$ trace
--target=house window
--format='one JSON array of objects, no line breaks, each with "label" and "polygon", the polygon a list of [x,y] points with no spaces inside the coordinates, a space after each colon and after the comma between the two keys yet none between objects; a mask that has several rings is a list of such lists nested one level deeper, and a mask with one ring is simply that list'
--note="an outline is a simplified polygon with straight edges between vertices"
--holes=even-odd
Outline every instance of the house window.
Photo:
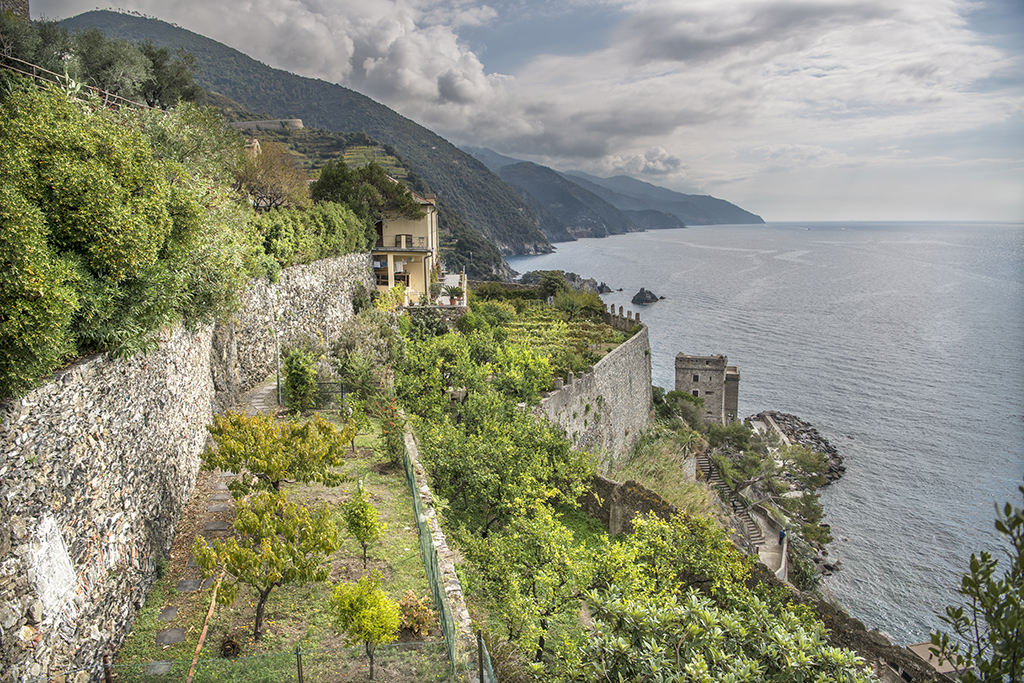
[{"label": "house window", "polygon": [[699,397],[699,390],[696,390],[696,389],[691,392],[694,397]]},{"label": "house window", "polygon": [[692,377],[692,381],[695,383],[699,382],[699,375],[695,374]]}]

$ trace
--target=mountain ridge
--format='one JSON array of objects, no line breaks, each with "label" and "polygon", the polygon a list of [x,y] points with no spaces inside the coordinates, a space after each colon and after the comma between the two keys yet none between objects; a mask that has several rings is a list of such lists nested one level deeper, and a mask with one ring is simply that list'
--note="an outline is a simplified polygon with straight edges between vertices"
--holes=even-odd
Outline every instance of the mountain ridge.
[{"label": "mountain ridge", "polygon": [[[275,69],[210,38],[157,19],[103,10],[93,10],[59,22],[71,29],[97,28],[115,37],[135,41],[150,40],[159,47],[181,47],[196,55],[198,66],[197,81],[208,91],[219,93],[255,112],[267,113],[271,118],[301,118],[306,125],[339,132],[362,132],[399,150],[415,172],[471,225],[504,254],[548,253],[553,249],[539,227],[539,219],[518,194],[487,167],[435,133],[366,96],[345,87]],[[466,251],[454,245],[460,256]]]},{"label": "mountain ridge", "polygon": [[[706,195],[693,195],[672,190],[624,175],[602,178],[579,171],[558,171],[549,169],[617,209],[639,229],[658,229],[682,227],[686,225],[743,224],[764,224],[763,218],[727,201]],[[503,169],[523,163],[532,163],[504,155],[487,148],[465,146],[461,148],[507,181]]]}]

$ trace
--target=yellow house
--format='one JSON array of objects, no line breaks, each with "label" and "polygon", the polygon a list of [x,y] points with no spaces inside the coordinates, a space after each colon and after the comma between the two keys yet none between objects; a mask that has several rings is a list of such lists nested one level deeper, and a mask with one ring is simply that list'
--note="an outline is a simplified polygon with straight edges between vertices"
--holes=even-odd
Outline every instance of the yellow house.
[{"label": "yellow house", "polygon": [[411,193],[425,216],[417,221],[400,217],[376,223],[377,241],[372,251],[372,261],[378,291],[386,291],[400,282],[405,284],[408,302],[414,303],[420,300],[421,295],[429,293],[431,271],[438,266],[439,256],[438,212],[433,194],[424,197]]}]

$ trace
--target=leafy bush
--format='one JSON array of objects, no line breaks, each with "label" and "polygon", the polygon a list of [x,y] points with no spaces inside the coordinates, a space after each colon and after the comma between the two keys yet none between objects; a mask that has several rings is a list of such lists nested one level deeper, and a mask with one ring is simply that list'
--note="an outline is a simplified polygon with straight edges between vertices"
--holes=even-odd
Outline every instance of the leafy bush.
[{"label": "leafy bush", "polygon": [[271,256],[284,267],[311,262],[328,257],[368,251],[364,224],[347,207],[334,203],[318,203],[309,209],[285,208],[263,213],[254,219],[254,229],[263,236],[266,253]]},{"label": "leafy bush", "polygon": [[75,351],[75,341],[70,332],[70,322],[79,305],[79,297],[76,291],[77,275],[73,260],[59,257],[46,242],[42,212],[11,185],[0,185],[0,279],[0,305],[4,311],[0,318],[0,397],[14,395],[33,384],[37,378],[53,370]]},{"label": "leafy bush", "polygon": [[5,233],[16,229],[19,234],[4,240],[5,255],[6,277],[0,290],[0,309],[17,312],[0,322],[7,335],[32,321],[33,333],[18,332],[20,339],[4,345],[0,374],[4,395],[19,393],[74,354],[98,349],[124,356],[153,348],[157,330],[180,321],[190,324],[206,322],[234,307],[248,267],[260,263],[245,227],[245,215],[232,191],[226,166],[239,147],[237,133],[226,131],[219,118],[189,105],[172,112],[104,109],[71,100],[57,91],[40,92],[27,83],[13,86],[0,105],[0,188]]},{"label": "leafy bush", "polygon": [[393,396],[379,397],[374,406],[374,412],[380,420],[384,454],[390,463],[394,465],[401,465],[405,451],[404,435],[405,423],[399,411],[397,403]]},{"label": "leafy bush", "polygon": [[316,406],[317,390],[317,376],[315,360],[308,350],[303,348],[298,348],[290,351],[285,357],[284,363],[285,377],[285,394],[288,407],[297,412],[309,411]]},{"label": "leafy bush", "polygon": [[331,350],[337,376],[354,393],[359,400],[366,401],[383,392],[391,380],[392,367],[405,356],[405,340],[399,332],[395,315],[369,307],[362,311],[352,319],[343,323],[338,336]]},{"label": "leafy bush", "polygon": [[399,603],[401,614],[401,627],[409,630],[413,633],[420,636],[427,636],[431,627],[436,623],[436,616],[431,606],[431,599],[428,594],[419,599],[412,590],[408,590]]}]

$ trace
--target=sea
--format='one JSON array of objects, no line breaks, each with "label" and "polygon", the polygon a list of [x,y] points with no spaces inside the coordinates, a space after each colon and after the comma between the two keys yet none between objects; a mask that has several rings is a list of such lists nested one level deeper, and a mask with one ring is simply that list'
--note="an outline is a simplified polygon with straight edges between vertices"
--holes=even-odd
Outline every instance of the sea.
[{"label": "sea", "polygon": [[[791,413],[812,424],[841,451],[847,471],[839,481],[822,490],[822,502],[835,540],[829,547],[831,560],[840,560],[840,570],[821,583],[850,614],[902,645],[926,641],[947,606],[962,603],[956,589],[973,553],[988,551],[1004,557],[1006,547],[993,529],[997,504],[1023,504],[1018,487],[1024,483],[1024,224],[912,222],[807,223],[707,226],[644,232],[558,244],[553,254],[506,258],[516,271],[559,269],[602,281],[616,291],[603,296],[605,303],[639,314],[651,333],[653,384],[673,389],[675,354],[723,354],[740,369],[739,408],[743,417],[768,409]],[[629,302],[642,286],[660,297],[656,304],[634,305]]]}]

